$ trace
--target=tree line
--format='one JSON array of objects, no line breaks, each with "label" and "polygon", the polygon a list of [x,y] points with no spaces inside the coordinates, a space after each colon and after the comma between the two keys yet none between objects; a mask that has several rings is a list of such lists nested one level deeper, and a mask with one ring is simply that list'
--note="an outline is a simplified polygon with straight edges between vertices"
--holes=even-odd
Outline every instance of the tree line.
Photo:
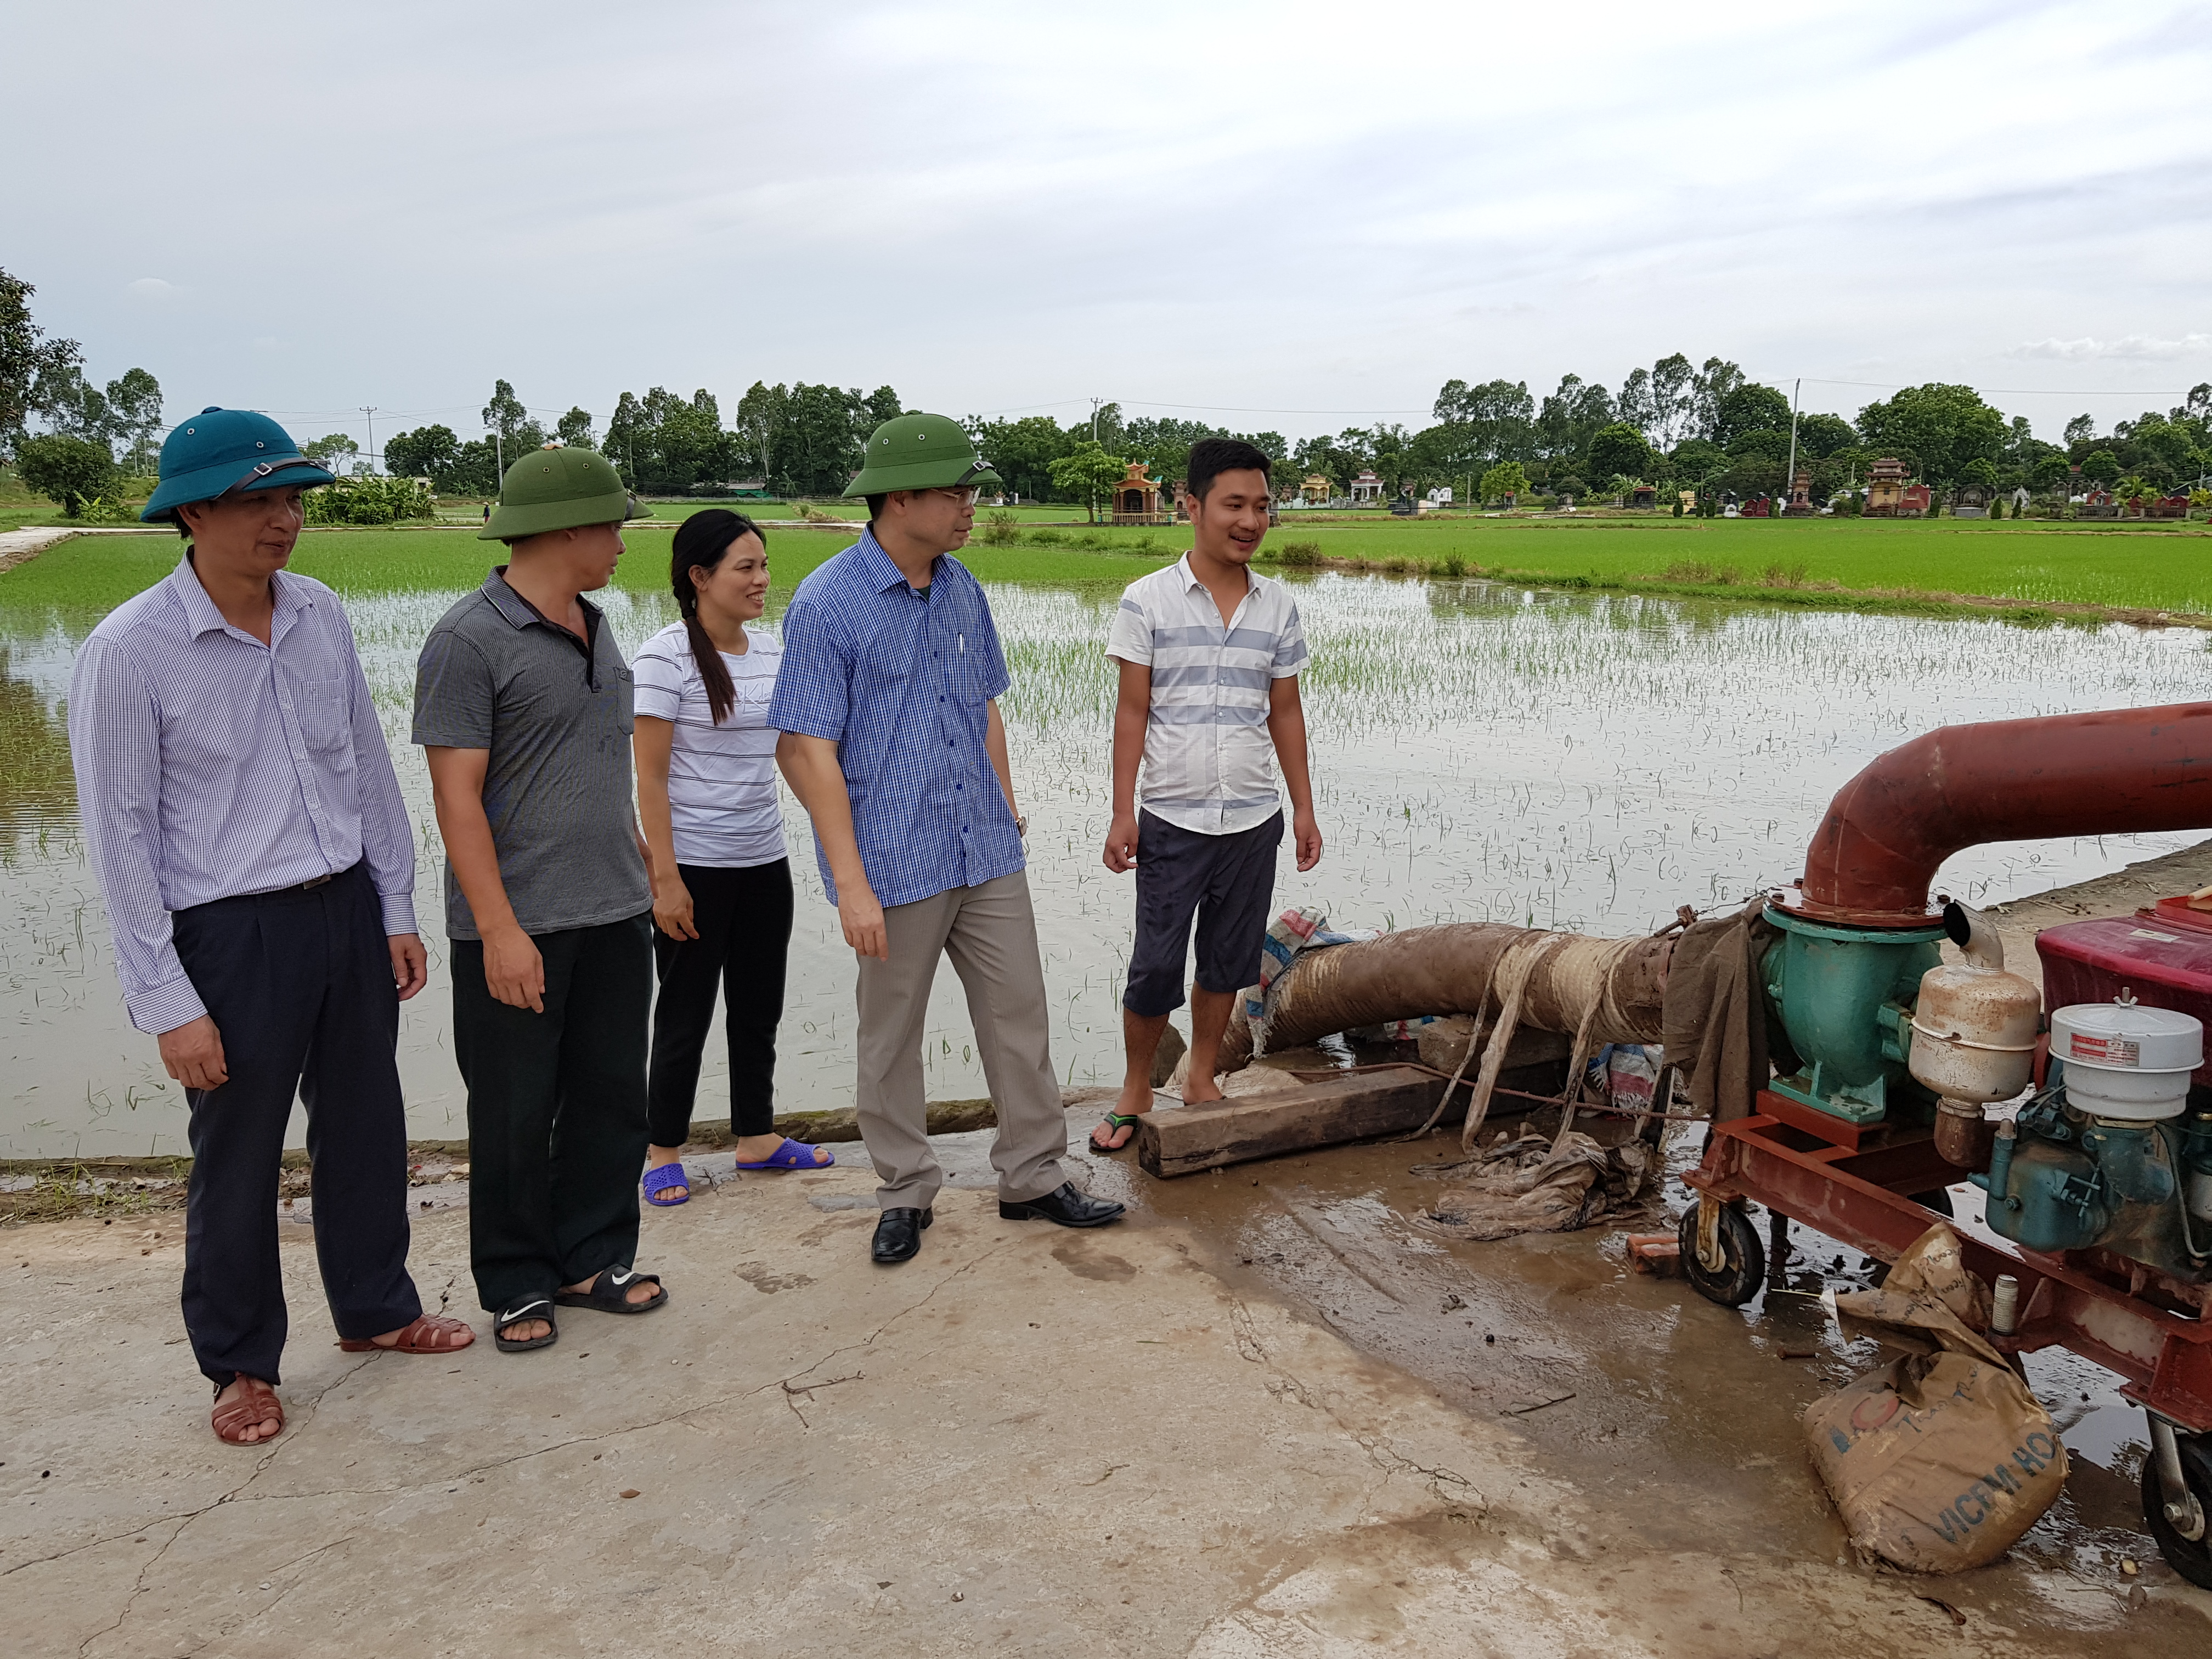
[{"label": "tree line", "polygon": [[[1747,498],[1786,493],[1791,446],[1819,500],[1864,480],[1874,459],[1894,455],[1914,477],[1941,489],[1965,483],[2051,493],[2079,480],[2175,489],[2212,475],[2212,382],[2193,387],[2184,404],[2099,431],[2089,416],[2076,416],[2057,445],[2033,437],[2026,417],[2007,416],[1969,386],[1936,383],[1905,388],[1842,416],[1792,413],[1790,398],[1725,359],[1674,354],[1629,372],[1616,390],[1571,373],[1540,398],[1522,380],[1449,379],[1439,388],[1425,427],[1382,422],[1291,441],[1276,431],[1238,432],[1194,420],[1128,416],[1117,402],[1064,423],[1048,415],[965,420],[980,449],[1023,500],[1095,503],[1133,462],[1164,486],[1182,477],[1192,444],[1210,435],[1246,438],[1269,457],[1279,489],[1318,477],[1334,496],[1370,471],[1389,494],[1445,486],[1479,496],[1502,483],[1553,495],[1615,494],[1638,483]],[[545,423],[503,378],[481,410],[477,437],[436,422],[398,433],[382,448],[386,472],[428,479],[439,494],[483,496],[496,492],[501,465],[548,441],[599,448],[641,494],[719,495],[738,485],[782,497],[836,495],[860,465],[868,433],[904,408],[896,391],[755,381],[726,420],[712,391],[622,392],[603,430],[580,405]],[[76,509],[130,473],[153,472],[163,427],[161,386],[139,368],[100,386],[86,378],[79,343],[50,337],[30,318],[31,286],[0,270],[0,448],[32,486]],[[349,434],[336,432],[302,447],[341,477],[373,470]]]},{"label": "tree line", "polygon": [[[161,386],[149,371],[136,367],[100,387],[85,377],[83,348],[75,340],[51,336],[32,319],[29,304],[35,287],[0,269],[0,457],[11,460],[26,483],[76,514],[88,503],[112,493],[124,472],[150,473],[155,470],[165,425]],[[28,427],[34,418],[46,428],[34,436]]]}]

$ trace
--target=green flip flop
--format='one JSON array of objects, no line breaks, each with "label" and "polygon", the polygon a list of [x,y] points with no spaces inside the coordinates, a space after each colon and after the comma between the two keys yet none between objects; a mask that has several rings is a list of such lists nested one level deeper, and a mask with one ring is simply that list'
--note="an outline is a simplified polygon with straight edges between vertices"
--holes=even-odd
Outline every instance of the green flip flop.
[{"label": "green flip flop", "polygon": [[[1139,1115],[1124,1115],[1109,1112],[1102,1120],[1099,1127],[1106,1128],[1110,1135],[1124,1127],[1135,1127],[1142,1121]],[[1094,1131],[1090,1147],[1092,1152],[1109,1155],[1127,1150],[1134,1144],[1135,1135],[1118,1146],[1105,1146],[1097,1141]]]}]

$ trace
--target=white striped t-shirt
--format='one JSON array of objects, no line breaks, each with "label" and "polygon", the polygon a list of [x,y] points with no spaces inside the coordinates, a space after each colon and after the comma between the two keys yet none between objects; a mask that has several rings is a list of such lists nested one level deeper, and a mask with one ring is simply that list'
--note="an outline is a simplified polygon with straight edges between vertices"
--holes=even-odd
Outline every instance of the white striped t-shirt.
[{"label": "white striped t-shirt", "polygon": [[1106,646],[1109,656],[1151,668],[1151,701],[1140,778],[1142,808],[1171,823],[1198,833],[1229,835],[1261,824],[1279,810],[1272,737],[1267,724],[1271,683],[1298,675],[1309,655],[1296,606],[1280,581],[1249,571],[1247,592],[1225,628],[1212,596],[1194,576],[1187,555],[1175,565],[1139,579],[1125,590]]},{"label": "white striped t-shirt", "polygon": [[684,623],[666,627],[644,642],[633,663],[636,713],[674,724],[668,784],[676,860],[681,864],[719,867],[745,867],[770,863],[787,855],[775,760],[778,732],[767,726],[765,719],[781,655],[781,641],[764,630],[748,627],[749,649],[742,655],[721,654],[736,696],[726,720],[717,726]]}]

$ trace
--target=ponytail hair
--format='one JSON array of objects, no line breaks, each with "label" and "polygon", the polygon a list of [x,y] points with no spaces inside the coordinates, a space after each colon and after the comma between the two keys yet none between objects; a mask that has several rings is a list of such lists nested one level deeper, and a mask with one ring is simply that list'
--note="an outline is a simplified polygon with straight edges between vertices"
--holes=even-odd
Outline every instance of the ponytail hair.
[{"label": "ponytail hair", "polygon": [[718,726],[727,717],[735,702],[734,685],[719,650],[697,617],[697,589],[691,574],[694,568],[711,572],[718,567],[734,542],[749,533],[766,540],[757,524],[745,515],[722,508],[709,508],[689,516],[672,536],[672,584],[692,653],[708,699],[712,720]]}]

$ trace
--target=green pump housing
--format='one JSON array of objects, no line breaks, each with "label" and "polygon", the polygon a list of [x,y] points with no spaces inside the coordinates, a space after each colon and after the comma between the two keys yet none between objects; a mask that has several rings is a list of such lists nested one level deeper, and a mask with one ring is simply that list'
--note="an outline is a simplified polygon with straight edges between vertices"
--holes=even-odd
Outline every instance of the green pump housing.
[{"label": "green pump housing", "polygon": [[1912,1012],[1923,974],[1940,963],[1941,921],[1921,929],[1869,928],[1808,921],[1769,906],[1764,918],[1783,935],[1767,948],[1759,964],[1767,999],[1804,1065],[1799,1072],[1770,1085],[1778,1095],[1860,1125],[1884,1121],[1899,1105],[1910,1104],[1915,1115],[1932,1109],[1934,1097],[1908,1075]]}]

